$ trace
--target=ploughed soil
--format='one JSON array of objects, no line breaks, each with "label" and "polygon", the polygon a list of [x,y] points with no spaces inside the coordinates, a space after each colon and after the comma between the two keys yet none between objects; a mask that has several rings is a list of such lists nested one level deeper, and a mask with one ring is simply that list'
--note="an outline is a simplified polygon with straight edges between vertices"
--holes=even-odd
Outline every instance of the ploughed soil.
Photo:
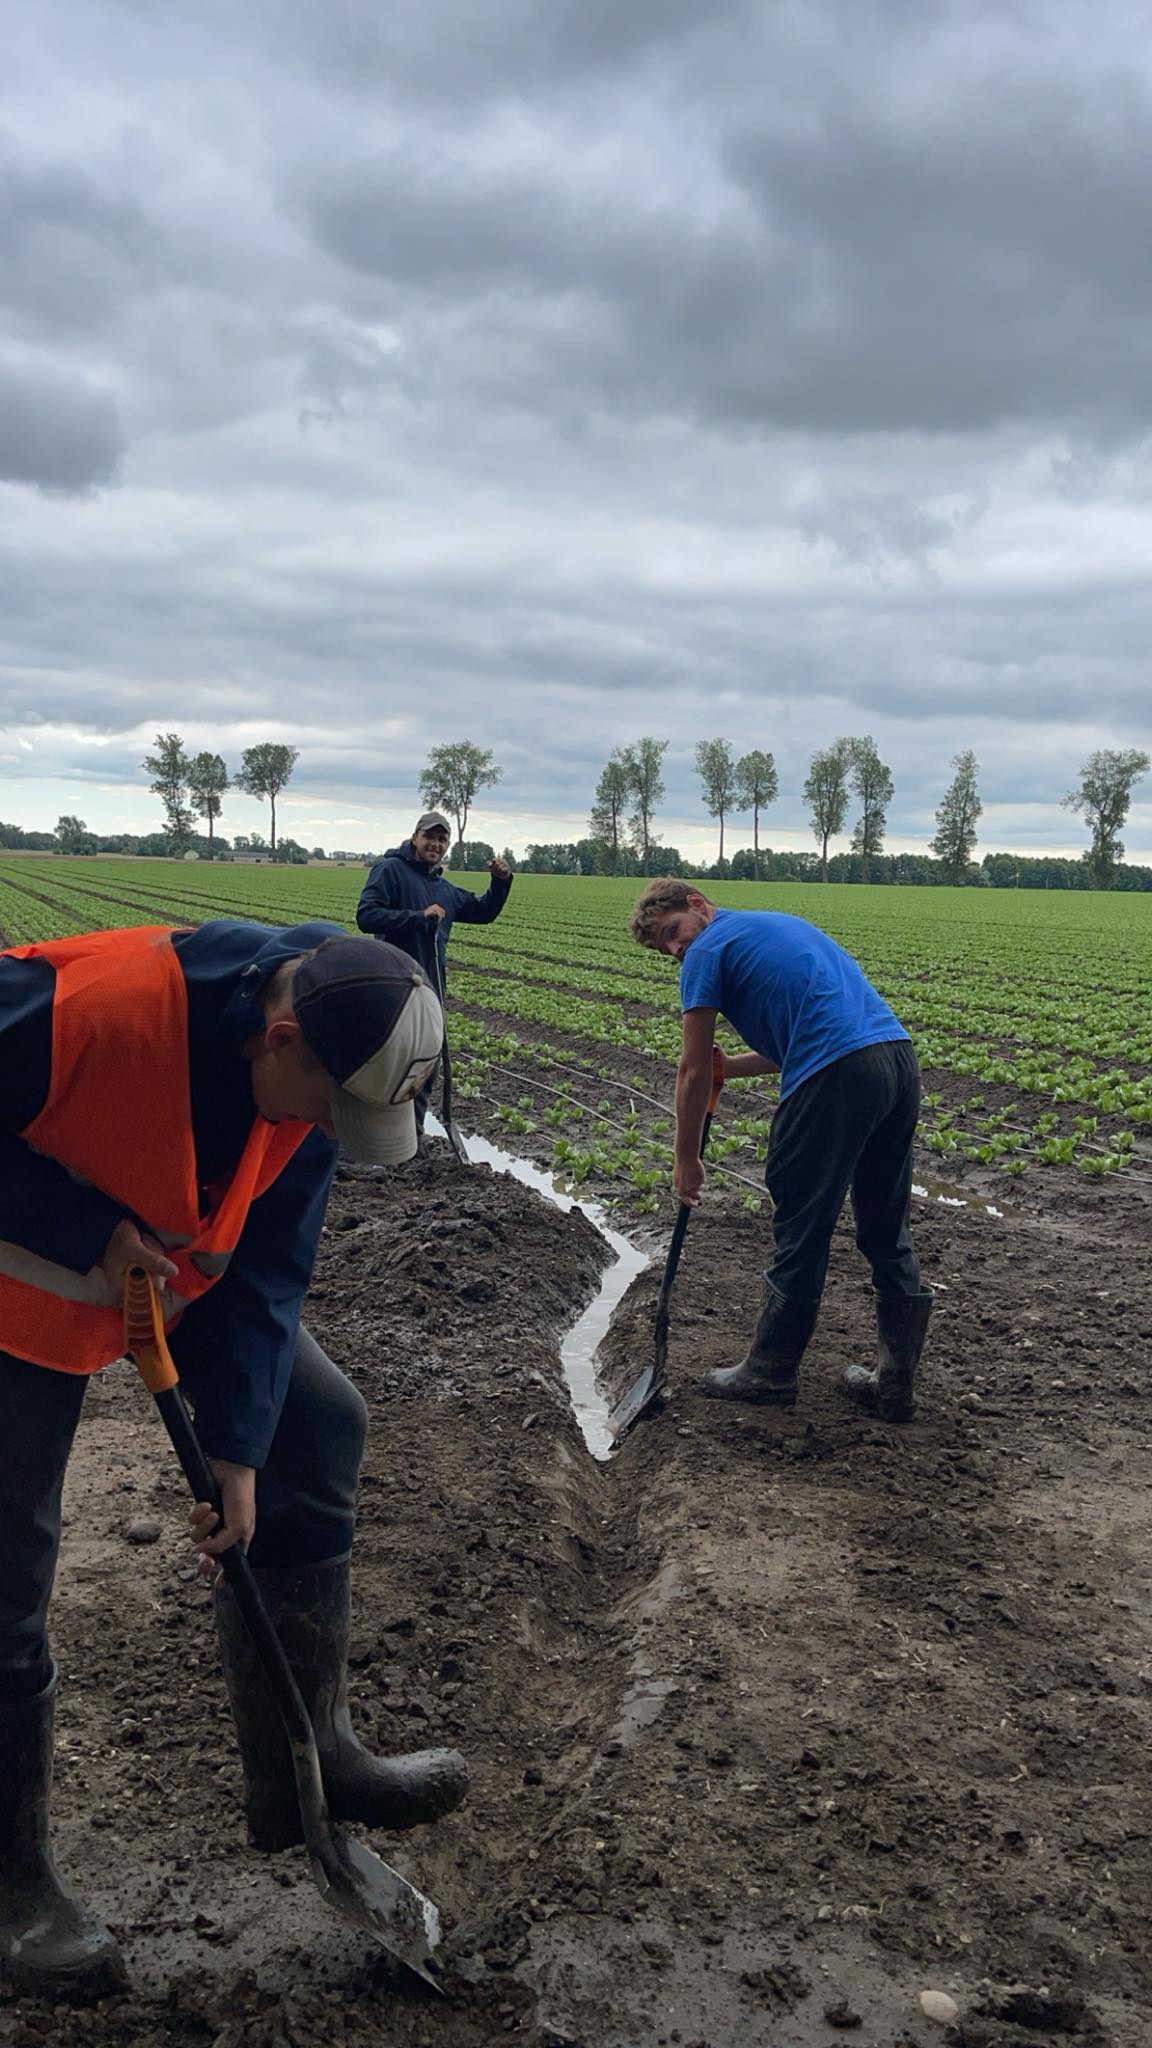
[{"label": "ploughed soil", "polygon": [[[347,1169],[338,1180],[306,1320],[367,1396],[372,1416],[355,1563],[353,1707],[365,1741],[388,1750],[458,1743],[475,1772],[469,1803],[433,1829],[373,1844],[437,1901],[446,1919],[441,1998],[324,1908],[300,1852],[260,1859],[244,1845],[236,1764],[205,1593],[184,1542],[185,1497],[146,1397],[123,1365],[92,1385],[71,1468],[53,1631],[61,1671],[56,1838],[60,1865],[123,1936],[135,1988],[99,2006],[73,2012],[0,1992],[0,2041],[22,2048],[369,2048],[473,2048],[505,2038],[543,2048],[810,2048],[842,2039],[867,2048],[1076,2048],[1152,2040],[1152,1213],[1135,1187],[1082,1191],[1055,1178],[1023,1213],[916,1203],[916,1236],[937,1302],[917,1421],[901,1431],[860,1417],[836,1393],[838,1367],[872,1350],[869,1286],[844,1221],[797,1409],[787,1415],[702,1400],[699,1373],[739,1356],[756,1311],[770,1224],[714,1185],[692,1223],[674,1302],[668,1404],[602,1465],[588,1455],[569,1408],[557,1347],[610,1257],[592,1222],[435,1143],[392,1175]],[[602,1355],[617,1389],[648,1362],[663,1216],[651,1266],[618,1309]],[[924,1992],[955,2000],[952,2027],[924,2013]],[[127,1526],[152,1519],[157,1539],[130,1543]]]}]

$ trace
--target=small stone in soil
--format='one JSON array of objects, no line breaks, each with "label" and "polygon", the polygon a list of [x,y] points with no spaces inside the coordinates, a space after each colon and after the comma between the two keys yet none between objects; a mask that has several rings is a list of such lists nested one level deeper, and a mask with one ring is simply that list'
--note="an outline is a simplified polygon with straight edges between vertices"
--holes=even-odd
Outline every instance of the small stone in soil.
[{"label": "small stone in soil", "polygon": [[926,1990],[920,1994],[920,2006],[925,2017],[941,2025],[952,2025],[959,2015],[959,2007],[956,2001],[947,1994],[934,1990]]},{"label": "small stone in soil", "polygon": [[159,1541],[162,1535],[162,1524],[158,1521],[146,1519],[135,1519],[126,1524],[123,1531],[124,1538],[128,1543],[136,1545],[148,1545]]}]

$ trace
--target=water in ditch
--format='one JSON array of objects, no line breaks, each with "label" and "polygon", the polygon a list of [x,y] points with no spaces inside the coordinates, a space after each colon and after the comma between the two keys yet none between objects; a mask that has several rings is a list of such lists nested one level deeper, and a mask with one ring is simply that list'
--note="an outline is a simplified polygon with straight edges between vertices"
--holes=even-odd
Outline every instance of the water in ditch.
[{"label": "water in ditch", "polygon": [[[614,1312],[633,1281],[649,1264],[648,1255],[612,1226],[600,1204],[573,1196],[539,1165],[508,1152],[471,1133],[463,1138],[469,1159],[515,1178],[567,1213],[578,1207],[605,1239],[614,1255],[595,1297],[561,1342],[561,1362],[575,1417],[591,1455],[606,1462],[616,1445],[608,1426],[609,1407],[601,1391],[596,1371],[596,1357]],[[1000,1220],[1008,1211],[942,1182],[913,1185],[913,1196],[951,1207],[975,1209]],[[430,1134],[441,1137],[448,1135],[431,1112],[425,1125]]]},{"label": "water in ditch", "polygon": [[[463,1139],[471,1161],[512,1176],[567,1213],[578,1207],[605,1239],[614,1255],[613,1263],[606,1269],[595,1297],[561,1342],[561,1361],[575,1417],[589,1451],[597,1460],[606,1461],[615,1446],[608,1425],[609,1408],[596,1376],[596,1356],[616,1308],[637,1275],[648,1266],[649,1256],[613,1227],[602,1208],[592,1200],[579,1200],[560,1186],[541,1166],[512,1154],[471,1133]],[[435,1136],[446,1136],[436,1117],[429,1113],[425,1128]]]}]

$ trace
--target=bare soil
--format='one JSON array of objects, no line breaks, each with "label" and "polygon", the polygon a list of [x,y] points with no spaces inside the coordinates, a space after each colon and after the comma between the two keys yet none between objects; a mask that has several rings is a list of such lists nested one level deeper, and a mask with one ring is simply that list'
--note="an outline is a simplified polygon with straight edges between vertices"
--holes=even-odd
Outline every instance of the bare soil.
[{"label": "bare soil", "polygon": [[[325,1910],[299,1853],[260,1859],[244,1845],[237,1767],[204,1594],[184,1545],[184,1494],[145,1396],[123,1366],[93,1384],[71,1469],[54,1632],[62,1672],[56,1836],[60,1865],[124,1938],[134,1990],[77,2012],[0,1994],[0,2040],[20,2048],[369,2048],[471,2048],[505,2038],[543,2048],[809,2048],[843,2039],[867,2048],[1137,2047],[1152,2038],[1152,1544],[1152,1214],[1137,1188],[1080,1191],[1066,1176],[1005,1216],[918,1202],[916,1235],[937,1302],[918,1420],[902,1431],[861,1419],[836,1393],[839,1365],[871,1354],[868,1280],[843,1226],[798,1409],[787,1415],[710,1404],[695,1389],[703,1369],[738,1357],[755,1314],[770,1225],[715,1187],[690,1232],[673,1313],[670,1404],[602,1466],[587,1454],[567,1402],[558,1349],[563,1330],[594,1292],[608,1251],[591,1223],[436,1145],[394,1175],[345,1171],[338,1182],[306,1320],[368,1397],[373,1417],[356,1556],[352,1690],[364,1739],[389,1749],[458,1742],[475,1769],[468,1805],[431,1830],[374,1844],[439,1902],[448,1926],[439,1999]],[[656,1267],[625,1298],[605,1347],[605,1372],[620,1387],[648,1361]],[[923,2014],[922,1992],[950,1993],[960,2017],[949,2030]],[[151,1515],[162,1527],[155,1544],[129,1544],[127,1524]]]}]

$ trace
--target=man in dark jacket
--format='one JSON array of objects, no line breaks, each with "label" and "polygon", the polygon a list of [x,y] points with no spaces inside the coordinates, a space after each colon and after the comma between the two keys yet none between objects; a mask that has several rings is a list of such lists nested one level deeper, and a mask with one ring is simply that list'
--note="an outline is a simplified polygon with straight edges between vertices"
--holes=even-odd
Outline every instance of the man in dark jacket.
[{"label": "man in dark jacket", "polygon": [[[184,1307],[170,1340],[223,1501],[223,1527],[207,1503],[192,1510],[191,1536],[210,1566],[233,1541],[245,1543],[314,1724],[327,1799],[335,1817],[393,1830],[433,1820],[460,1803],[468,1779],[464,1759],[451,1749],[378,1759],[362,1748],[349,1720],[345,1676],[357,1480],[367,1421],[364,1400],[299,1321],[338,1151],[377,1164],[411,1158],[417,1143],[410,1096],[435,1060],[443,1022],[431,987],[404,956],[319,921],[285,930],[219,920],[192,930],[105,933],[0,952],[0,1520],[6,1545],[0,1607],[0,1966],[20,1987],[56,1996],[97,1996],[123,1979],[116,1941],[57,1876],[48,1844],[55,1672],[46,1625],[61,1529],[61,1486],[89,1375],[120,1353],[123,1274],[134,1263],[154,1274],[167,1320]],[[217,1615],[222,1657],[244,1765],[250,1841],[268,1852],[303,1839],[292,1762],[278,1717],[231,1593],[220,1588]],[[266,1169],[245,1180],[245,1163],[260,1155]]]},{"label": "man in dark jacket", "polygon": [[[489,924],[502,912],[512,885],[512,872],[506,860],[494,858],[488,865],[493,882],[481,897],[444,879],[443,864],[451,837],[448,821],[440,812],[427,812],[418,819],[411,836],[374,866],[360,897],[356,921],[360,930],[400,948],[416,961],[443,998],[446,982],[446,950],[452,925],[457,918],[466,923]],[[422,1130],[433,1084],[430,1077],[415,1100],[417,1127]]]}]

